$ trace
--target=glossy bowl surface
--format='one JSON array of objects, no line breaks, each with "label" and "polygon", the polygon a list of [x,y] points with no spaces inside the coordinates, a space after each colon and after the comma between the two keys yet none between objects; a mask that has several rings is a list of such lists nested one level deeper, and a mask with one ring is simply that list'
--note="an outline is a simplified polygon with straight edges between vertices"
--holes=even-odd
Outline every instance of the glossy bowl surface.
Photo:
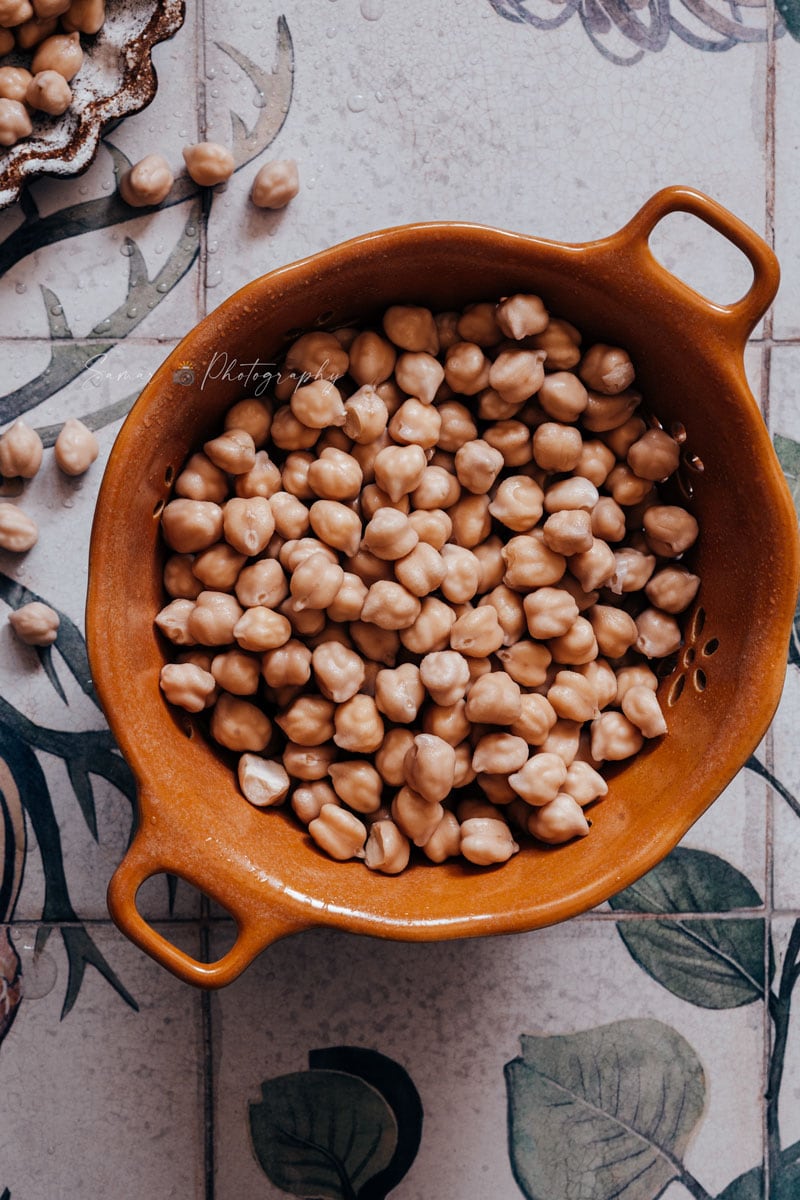
[{"label": "glossy bowl surface", "polygon": [[[779,699],[798,584],[797,528],[790,497],[743,370],[743,346],[778,287],[777,260],[759,237],[715,202],[685,187],[660,191],[620,232],[594,243],[571,246],[459,222],[416,225],[366,235],[266,275],[240,291],[189,334],[148,384],[118,436],[102,485],[92,539],[87,625],[92,674],[111,726],[140,784],[140,822],[134,839],[109,888],[110,913],[131,938],[182,978],[207,986],[225,985],[274,939],[319,923],[390,938],[423,940],[530,930],[579,914],[630,884],[668,853],[736,773],[762,737]],[[703,587],[688,617],[686,642],[675,670],[660,686],[670,732],[614,777],[608,796],[593,807],[590,836],[557,848],[527,846],[499,870],[479,870],[461,862],[419,864],[394,878],[325,859],[288,813],[256,811],[239,793],[227,763],[187,718],[170,710],[158,690],[158,672],[166,659],[152,620],[163,603],[158,515],[185,456],[219,428],[224,411],[243,394],[252,363],[273,363],[297,331],[372,319],[391,303],[410,302],[444,310],[518,291],[541,294],[551,312],[573,321],[586,337],[625,346],[637,365],[637,384],[666,425],[679,421],[687,431],[686,445],[706,469],[683,472],[702,531],[694,559]],[[710,303],[669,274],[649,252],[648,235],[666,212],[692,212],[735,243],[753,264],[754,284],[742,300],[727,306]],[[136,910],[135,893],[145,877],[173,871],[225,906],[238,922],[238,940],[216,964],[196,963],[150,927]]]},{"label": "glossy bowl surface", "polygon": [[[103,133],[111,124],[146,107],[156,94],[157,81],[152,62],[152,47],[176,33],[184,21],[185,0],[107,0],[105,24],[95,37],[81,36],[84,58],[83,66],[71,84],[74,100],[68,112],[58,119],[34,113],[32,136],[0,152],[0,210],[17,200],[23,187],[41,176],[72,177],[86,170],[94,159]],[[30,56],[12,55],[3,58],[3,65],[30,66]]]}]

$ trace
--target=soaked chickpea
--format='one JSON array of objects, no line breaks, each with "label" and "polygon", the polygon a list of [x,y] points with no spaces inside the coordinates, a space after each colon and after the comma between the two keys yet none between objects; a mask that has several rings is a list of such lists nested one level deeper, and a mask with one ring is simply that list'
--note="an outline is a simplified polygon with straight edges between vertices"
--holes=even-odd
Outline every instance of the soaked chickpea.
[{"label": "soaked chickpea", "polygon": [[[578,330],[548,313],[539,297],[519,293],[495,304],[482,301],[457,314],[401,304],[386,311],[380,331],[347,329],[304,333],[290,346],[280,378],[266,398],[242,398],[228,411],[222,431],[186,462],[161,521],[171,551],[163,575],[170,602],[155,625],[177,647],[209,647],[175,654],[194,713],[209,709],[212,737],[242,754],[240,789],[257,806],[289,802],[318,845],[334,858],[366,857],[368,868],[390,875],[405,869],[415,844],[434,863],[458,854],[479,866],[503,862],[519,849],[508,825],[553,846],[583,835],[590,828],[582,809],[608,792],[598,764],[625,760],[666,729],[648,659],[667,656],[682,643],[677,615],[690,605],[700,581],[681,563],[655,567],[658,559],[677,558],[697,540],[697,524],[688,510],[661,503],[657,485],[676,470],[678,441],[638,416],[632,361],[622,349],[596,344],[582,354]],[[455,789],[452,812],[442,806]]]}]

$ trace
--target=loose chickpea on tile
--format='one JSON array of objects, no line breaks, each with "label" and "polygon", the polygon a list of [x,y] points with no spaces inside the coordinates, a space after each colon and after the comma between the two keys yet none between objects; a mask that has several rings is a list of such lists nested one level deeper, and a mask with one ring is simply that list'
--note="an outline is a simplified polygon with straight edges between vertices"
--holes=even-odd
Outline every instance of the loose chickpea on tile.
[{"label": "loose chickpea on tile", "polygon": [[119,194],[126,204],[135,208],[156,206],[162,203],[174,185],[174,176],[170,165],[162,155],[155,153],[146,156],[122,174],[119,179]]},{"label": "loose chickpea on tile", "polygon": [[296,162],[290,158],[286,160],[272,160],[263,164],[254,178],[250,194],[252,202],[257,208],[280,209],[286,207],[299,192],[299,174]]},{"label": "loose chickpea on tile", "polygon": [[43,445],[39,434],[19,418],[0,437],[0,475],[7,478],[20,477],[28,479],[33,478],[40,468],[43,456]]},{"label": "loose chickpea on tile", "polygon": [[224,182],[231,177],[235,169],[235,161],[230,151],[219,143],[209,142],[202,142],[184,148],[183,156],[187,171],[191,178],[201,186],[212,187]]},{"label": "loose chickpea on tile", "polygon": [[57,612],[41,601],[30,601],[9,613],[8,621],[17,638],[28,645],[45,647],[52,644],[56,641],[60,624],[60,619]]},{"label": "loose chickpea on tile", "polygon": [[54,447],[54,456],[57,465],[62,472],[72,477],[84,474],[98,457],[99,445],[94,433],[82,422],[75,418],[69,418],[62,427],[56,439]]}]

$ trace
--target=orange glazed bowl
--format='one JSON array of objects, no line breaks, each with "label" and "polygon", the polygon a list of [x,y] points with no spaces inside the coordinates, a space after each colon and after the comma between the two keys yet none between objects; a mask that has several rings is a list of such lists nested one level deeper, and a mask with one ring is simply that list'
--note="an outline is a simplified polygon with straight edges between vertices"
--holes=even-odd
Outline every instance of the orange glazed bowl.
[{"label": "orange glazed bowl", "polygon": [[[184,980],[211,988],[229,983],[270,943],[290,933],[321,924],[394,939],[429,940],[530,930],[560,921],[597,905],[636,880],[669,852],[739,770],[762,737],[779,701],[798,584],[797,526],[790,497],[743,368],[745,341],[775,295],[779,274],[775,256],[761,239],[714,201],[686,187],[659,191],[619,233],[577,246],[456,222],[420,224],[367,234],[270,273],[240,290],[187,335],[148,384],[117,437],[102,484],[92,536],[87,616],[88,644],[93,675],[109,724],[139,783],[139,820],[135,836],[108,889],[110,914],[131,939]],[[686,446],[706,469],[683,472],[701,532],[690,562],[703,583],[685,618],[684,643],[676,664],[658,688],[670,732],[614,773],[607,796],[593,807],[590,836],[557,847],[529,844],[499,869],[482,870],[462,861],[417,863],[394,877],[325,858],[290,812],[257,810],[240,795],[227,753],[215,747],[192,717],[169,707],[159,689],[159,673],[167,658],[153,619],[164,603],[159,515],[185,458],[221,427],[225,410],[245,394],[244,371],[219,369],[219,363],[276,362],[299,330],[366,323],[394,303],[412,303],[443,311],[517,292],[538,293],[549,311],[574,323],[586,338],[626,347],[637,369],[637,385],[667,428],[677,421],[686,428]],[[727,306],[711,303],[671,275],[650,253],[649,237],[660,218],[673,211],[691,212],[733,242],[753,264],[754,282],[742,300]],[[136,893],[144,879],[166,871],[185,879],[226,908],[238,923],[237,942],[217,963],[197,962],[158,934],[136,910]]]}]

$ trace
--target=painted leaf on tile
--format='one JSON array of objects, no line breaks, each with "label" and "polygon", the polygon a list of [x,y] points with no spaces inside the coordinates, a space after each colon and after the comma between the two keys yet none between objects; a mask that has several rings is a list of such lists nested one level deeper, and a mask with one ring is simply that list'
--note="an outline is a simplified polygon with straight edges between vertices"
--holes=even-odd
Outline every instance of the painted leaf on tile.
[{"label": "painted leaf on tile", "polygon": [[262,1101],[250,1105],[250,1126],[253,1145],[260,1164],[272,1183],[292,1195],[320,1200],[356,1200],[365,1184],[389,1166],[397,1147],[397,1123],[389,1104],[375,1088],[361,1079],[341,1071],[311,1070],[270,1079],[262,1085]]},{"label": "painted leaf on tile", "polygon": [[[716,1200],[763,1200],[764,1195],[763,1186],[764,1170],[759,1166],[732,1181],[716,1198]],[[800,1163],[791,1163],[787,1165],[780,1164],[777,1176],[772,1178],[768,1200],[796,1200],[800,1193]]]},{"label": "painted leaf on tile", "polygon": [[[782,468],[799,518],[800,516],[800,443],[781,435],[775,435],[774,440],[775,450]],[[792,634],[789,647],[789,662],[800,666],[800,596],[795,611]],[[795,26],[792,31],[796,37],[800,37],[800,0],[786,0],[794,11]]]},{"label": "painted leaf on tile", "polygon": [[393,1156],[387,1167],[367,1182],[359,1192],[359,1200],[382,1200],[407,1174],[417,1154],[422,1134],[423,1111],[419,1093],[405,1069],[392,1059],[370,1048],[346,1046],[338,1046],[309,1051],[309,1068],[342,1071],[362,1079],[378,1091],[391,1108],[397,1124],[397,1145]]},{"label": "painted leaf on tile", "polygon": [[800,0],[776,0],[776,7],[781,16],[788,31],[796,40],[800,40]]},{"label": "painted leaf on tile", "polygon": [[[676,919],[617,922],[617,930],[635,961],[653,978],[673,994],[703,1008],[720,1009],[738,1007],[763,998],[765,924],[761,918],[724,919],[686,916]],[[705,852],[679,847],[644,877],[609,901],[613,909],[647,913],[681,913],[724,912],[761,906],[762,900],[747,878],[723,859]]]},{"label": "painted leaf on tile", "polygon": [[607,1200],[624,1195],[625,1200],[656,1200],[672,1180],[687,1178],[680,1159],[704,1106],[705,1088],[703,1068],[692,1047],[675,1030],[656,1020],[626,1020],[564,1036],[521,1036],[521,1055],[506,1065],[510,1151],[514,1176],[527,1200],[571,1200],[579,1196]]}]

